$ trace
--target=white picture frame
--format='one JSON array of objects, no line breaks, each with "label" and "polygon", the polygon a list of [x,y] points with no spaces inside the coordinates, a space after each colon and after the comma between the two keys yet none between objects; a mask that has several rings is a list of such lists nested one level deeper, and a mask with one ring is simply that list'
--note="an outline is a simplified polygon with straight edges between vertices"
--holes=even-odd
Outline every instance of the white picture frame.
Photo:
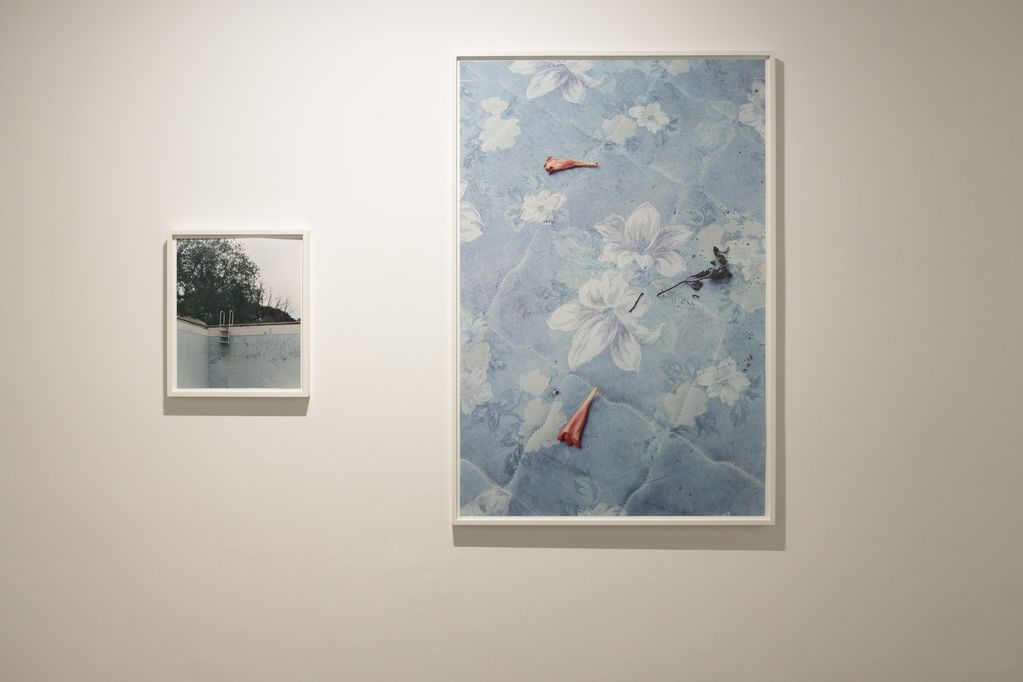
[{"label": "white picture frame", "polygon": [[[777,89],[776,60],[771,52],[628,52],[523,54],[519,53],[459,53],[454,55],[451,74],[452,108],[453,123],[450,167],[454,169],[449,196],[452,200],[450,237],[454,263],[452,313],[452,362],[453,400],[451,405],[452,433],[450,520],[453,526],[768,526],[776,524],[776,462],[778,442],[777,395],[778,230],[777,197]],[[766,430],[764,486],[764,514],[749,516],[470,516],[462,514],[460,499],[460,370],[462,365],[459,322],[460,308],[460,249],[459,230],[460,142],[459,65],[464,61],[487,60],[587,60],[620,59],[688,60],[733,59],[759,59],[764,61],[765,177],[765,228],[764,249],[767,266],[765,332],[765,373],[764,394]]]},{"label": "white picture frame", "polygon": [[[165,327],[166,366],[166,396],[170,398],[308,398],[310,394],[310,323],[309,230],[296,229],[264,230],[219,229],[215,230],[176,230],[169,236],[166,245]],[[177,315],[177,253],[178,241],[186,239],[249,239],[266,238],[301,241],[301,289],[299,357],[299,386],[294,388],[206,388],[178,387],[178,327],[182,322]]]}]

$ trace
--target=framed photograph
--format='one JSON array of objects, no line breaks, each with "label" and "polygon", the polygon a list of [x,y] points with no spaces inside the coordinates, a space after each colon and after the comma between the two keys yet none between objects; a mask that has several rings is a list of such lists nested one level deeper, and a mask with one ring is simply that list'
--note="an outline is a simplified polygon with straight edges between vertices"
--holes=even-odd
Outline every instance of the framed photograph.
[{"label": "framed photograph", "polygon": [[774,59],[768,54],[460,56],[455,59],[456,384],[452,513],[454,524],[770,524],[774,523],[775,375]]},{"label": "framed photograph", "polygon": [[214,232],[181,232],[173,234],[167,244],[167,299],[166,303],[167,395],[173,397],[219,396],[244,397],[307,397],[309,393],[309,323],[308,232],[291,230],[267,232],[224,231]]}]

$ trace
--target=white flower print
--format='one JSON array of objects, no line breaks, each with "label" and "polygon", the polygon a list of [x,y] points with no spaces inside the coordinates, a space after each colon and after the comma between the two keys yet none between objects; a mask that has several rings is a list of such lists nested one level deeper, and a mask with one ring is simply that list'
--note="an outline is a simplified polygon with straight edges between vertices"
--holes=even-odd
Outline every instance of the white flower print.
[{"label": "white flower print", "polygon": [[689,72],[690,70],[690,60],[672,60],[670,61],[663,61],[659,62],[660,66],[666,70],[670,75],[677,75]]},{"label": "white flower print", "polygon": [[741,223],[733,219],[719,223],[714,223],[700,229],[697,236],[699,254],[710,261],[714,258],[713,247],[725,248],[724,243],[725,236],[737,233],[743,238],[756,239],[762,238],[764,233],[763,225],[755,221],[744,219]]},{"label": "white flower print", "polygon": [[738,118],[739,122],[754,128],[763,140],[765,136],[765,111],[764,107],[765,95],[765,83],[759,80],[755,80],[752,85],[751,91],[747,96],[747,102],[740,107]]},{"label": "white flower print", "polygon": [[623,516],[627,515],[625,509],[619,505],[609,506],[605,503],[601,502],[588,509],[580,509],[577,513],[578,516]]},{"label": "white flower print", "polygon": [[566,195],[559,193],[553,193],[547,190],[542,190],[536,194],[524,196],[520,217],[524,222],[543,223],[551,220],[556,210],[560,208],[566,201]]},{"label": "white flower print", "polygon": [[466,352],[462,355],[463,368],[467,370],[481,369],[485,372],[489,365],[491,358],[491,349],[489,343],[485,342],[477,342],[472,344]]},{"label": "white flower print", "polygon": [[514,118],[505,119],[498,115],[492,115],[484,122],[484,127],[479,136],[481,150],[488,152],[511,148],[515,143],[515,139],[521,131],[518,125],[518,119]]},{"label": "white flower print", "polygon": [[486,112],[492,115],[498,115],[507,109],[509,103],[503,99],[498,97],[489,97],[480,103],[481,108]]},{"label": "white flower print", "polygon": [[476,407],[490,401],[493,397],[492,387],[487,381],[487,369],[490,362],[491,352],[489,344],[485,342],[479,342],[472,345],[462,356],[462,369],[460,375],[460,388],[459,395],[461,411],[465,414],[471,414]]},{"label": "white flower print", "polygon": [[718,398],[723,402],[730,406],[734,405],[742,393],[750,387],[750,380],[738,369],[736,361],[732,358],[728,358],[717,365],[706,368],[697,374],[697,381],[706,388],[707,395],[712,398]]},{"label": "white flower print", "polygon": [[474,240],[481,236],[483,226],[481,216],[479,212],[472,203],[465,201],[464,196],[469,183],[461,181],[459,185],[459,234],[461,242],[469,242]]},{"label": "white flower print", "polygon": [[637,128],[636,122],[628,116],[620,114],[608,119],[603,120],[602,128],[608,140],[619,145],[624,144],[627,139],[632,137],[636,134]]},{"label": "white flower print", "polygon": [[527,453],[535,452],[540,449],[553,446],[557,443],[557,435],[561,428],[567,421],[560,402],[545,403],[541,398],[537,397],[528,401],[523,411],[523,421],[519,429],[519,435],[524,438],[523,451]]},{"label": "white flower print", "polygon": [[493,397],[492,389],[486,378],[485,371],[477,369],[461,372],[460,408],[464,414],[471,414],[476,407],[490,401]]},{"label": "white flower print", "polygon": [[678,275],[686,270],[685,262],[676,250],[691,236],[692,231],[686,228],[670,226],[662,227],[659,212],[648,202],[643,202],[626,220],[618,215],[609,216],[594,227],[602,235],[605,244],[600,260],[613,263],[620,269],[644,271],[653,268],[663,276],[668,277]]},{"label": "white flower print", "polygon": [[727,257],[730,263],[737,265],[744,279],[750,281],[766,276],[766,256],[761,250],[759,240],[750,238],[742,238],[724,243],[727,250]]},{"label": "white flower print", "polygon": [[644,106],[640,105],[632,107],[628,110],[629,115],[636,120],[638,126],[647,128],[652,133],[656,133],[669,123],[670,118],[666,113],[661,110],[660,103],[653,102]]},{"label": "white flower print", "polygon": [[511,494],[501,488],[494,486],[482,492],[461,508],[461,514],[465,516],[502,516],[507,515],[511,500]]},{"label": "white flower print", "polygon": [[544,404],[543,400],[539,398],[532,398],[526,405],[523,411],[523,421],[519,429],[519,435],[524,436],[529,436],[546,421],[549,410],[549,406]]},{"label": "white flower print", "polygon": [[643,326],[638,321],[649,307],[649,298],[639,298],[640,291],[631,287],[619,271],[607,271],[598,279],[590,279],[579,289],[578,300],[562,305],[552,313],[548,320],[548,326],[555,330],[575,332],[568,356],[569,367],[574,370],[609,348],[613,363],[623,371],[639,371],[641,357],[641,344],[650,344],[659,337],[662,327],[652,330]]},{"label": "white flower print", "polygon": [[593,67],[592,61],[571,60],[567,61],[516,60],[508,67],[515,73],[533,76],[527,88],[526,99],[533,100],[559,88],[564,99],[575,104],[582,104],[585,98],[587,88],[596,85],[600,82],[585,73]]},{"label": "white flower print", "polygon": [[550,382],[550,377],[539,370],[535,369],[519,377],[518,382],[519,386],[522,391],[535,397],[540,396],[546,389]]},{"label": "white flower print", "polygon": [[727,226],[715,223],[699,229],[696,237],[698,252],[701,257],[711,261],[716,257],[713,252],[713,247],[724,248],[724,236],[727,230]]},{"label": "white flower print", "polygon": [[711,228],[717,227],[720,233],[739,233],[739,238],[725,242],[722,247],[727,253],[727,258],[747,284],[743,289],[740,285],[734,286],[728,297],[739,306],[747,314],[765,306],[766,298],[766,256],[763,251],[761,238],[764,232],[763,225],[754,221],[745,221],[741,223],[730,221],[722,226],[711,225]]},{"label": "white flower print", "polygon": [[699,386],[688,383],[682,383],[674,393],[665,395],[663,401],[671,423],[675,427],[683,426],[688,427],[694,427],[696,418],[706,412],[708,399],[707,394],[704,389]]}]

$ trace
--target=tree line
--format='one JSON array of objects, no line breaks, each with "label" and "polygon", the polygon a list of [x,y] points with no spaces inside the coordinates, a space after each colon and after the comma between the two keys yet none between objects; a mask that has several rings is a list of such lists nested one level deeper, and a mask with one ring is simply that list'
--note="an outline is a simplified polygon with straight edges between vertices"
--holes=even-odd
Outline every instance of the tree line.
[{"label": "tree line", "polygon": [[219,324],[220,311],[226,314],[234,310],[234,323],[289,322],[296,321],[292,314],[292,304],[263,286],[259,276],[260,269],[245,252],[241,244],[233,240],[223,239],[179,239],[177,243],[177,316],[197,319],[209,325]]}]

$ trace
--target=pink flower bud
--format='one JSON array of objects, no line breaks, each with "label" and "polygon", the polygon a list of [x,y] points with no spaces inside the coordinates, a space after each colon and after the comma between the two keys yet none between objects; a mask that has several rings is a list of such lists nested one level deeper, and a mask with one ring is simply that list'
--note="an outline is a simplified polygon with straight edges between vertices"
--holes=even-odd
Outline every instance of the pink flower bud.
[{"label": "pink flower bud", "polygon": [[566,425],[557,435],[558,440],[570,446],[581,448],[581,443],[582,433],[587,421],[590,406],[597,394],[598,388],[594,387],[587,398]]}]

